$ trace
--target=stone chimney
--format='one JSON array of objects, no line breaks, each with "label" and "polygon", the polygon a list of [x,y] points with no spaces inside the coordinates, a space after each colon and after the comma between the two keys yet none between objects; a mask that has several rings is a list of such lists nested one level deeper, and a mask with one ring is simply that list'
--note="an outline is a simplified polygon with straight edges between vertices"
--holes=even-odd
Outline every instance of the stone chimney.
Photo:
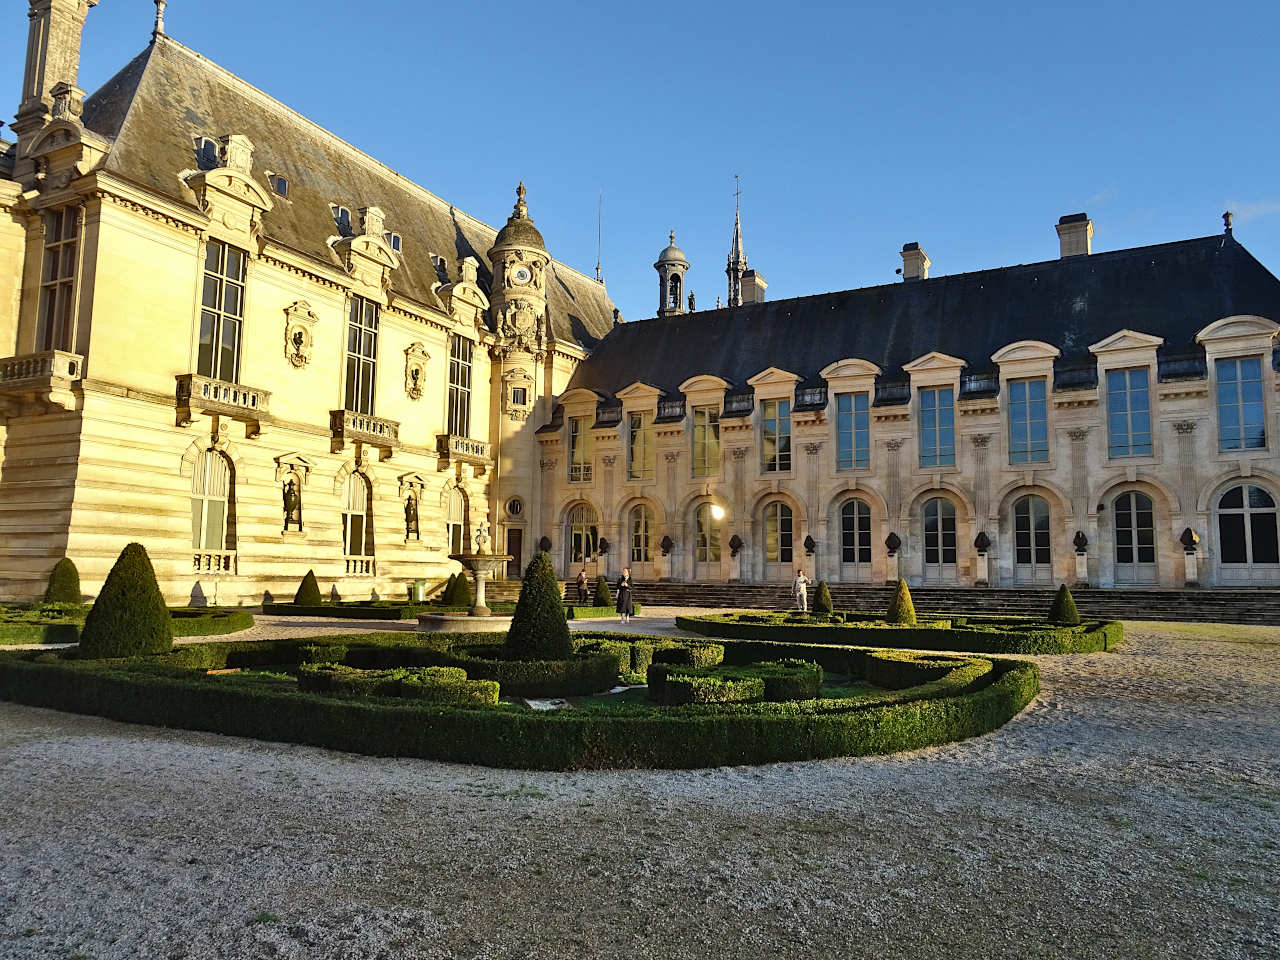
[{"label": "stone chimney", "polygon": [[911,281],[928,279],[931,262],[925,251],[918,242],[911,242],[904,245],[901,252],[903,262],[902,275],[904,281]]},{"label": "stone chimney", "polygon": [[764,277],[757,271],[748,269],[741,277],[742,303],[757,303],[764,302],[766,298],[766,290],[768,285]]},{"label": "stone chimney", "polygon": [[21,102],[13,128],[20,139],[20,153],[46,121],[54,104],[54,86],[62,83],[74,88],[78,79],[82,35],[87,12],[99,0],[29,0],[29,36]]},{"label": "stone chimney", "polygon": [[1056,227],[1060,242],[1060,258],[1089,255],[1091,251],[1091,242],[1094,230],[1092,222],[1085,212],[1061,217]]},{"label": "stone chimney", "polygon": [[372,236],[382,239],[384,234],[385,214],[381,208],[376,206],[370,206],[359,209],[362,233],[368,236]]}]

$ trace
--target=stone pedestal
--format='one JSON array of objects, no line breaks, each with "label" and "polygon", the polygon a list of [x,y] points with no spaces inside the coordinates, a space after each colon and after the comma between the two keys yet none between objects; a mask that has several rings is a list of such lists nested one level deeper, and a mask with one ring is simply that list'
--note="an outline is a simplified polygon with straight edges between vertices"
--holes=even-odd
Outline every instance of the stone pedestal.
[{"label": "stone pedestal", "polygon": [[1199,587],[1198,564],[1198,554],[1194,552],[1187,552],[1184,554],[1185,566],[1185,587]]},{"label": "stone pedestal", "polygon": [[979,552],[976,557],[975,570],[975,586],[979,586],[984,587],[989,586],[989,557],[987,553]]},{"label": "stone pedestal", "polygon": [[896,553],[888,555],[886,562],[886,581],[888,585],[896,586],[900,578],[899,569],[899,554]]},{"label": "stone pedestal", "polygon": [[733,582],[741,582],[742,572],[742,556],[740,551],[736,556],[730,556],[730,568],[729,579]]},{"label": "stone pedestal", "polygon": [[1086,553],[1077,553],[1075,556],[1075,566],[1076,570],[1075,583],[1076,587],[1084,587],[1088,585],[1088,558]]}]

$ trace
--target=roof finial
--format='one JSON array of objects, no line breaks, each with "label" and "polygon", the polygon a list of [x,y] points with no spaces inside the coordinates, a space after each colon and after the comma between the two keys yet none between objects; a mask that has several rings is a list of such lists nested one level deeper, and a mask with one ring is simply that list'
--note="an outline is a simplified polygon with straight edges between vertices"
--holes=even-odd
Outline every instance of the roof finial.
[{"label": "roof finial", "polygon": [[1222,217],[1224,224],[1224,234],[1228,236],[1233,236],[1233,213],[1229,210],[1223,213]]},{"label": "roof finial", "polygon": [[675,236],[674,229],[672,229],[669,234],[669,240],[671,245],[675,245]]},{"label": "roof finial", "polygon": [[519,219],[528,219],[528,211],[525,199],[526,195],[526,189],[522,179],[517,186],[517,200],[514,209],[513,216]]},{"label": "roof finial", "polygon": [[167,0],[155,0],[156,12],[155,24],[153,31],[153,37],[165,36],[165,31],[164,16],[167,5]]}]

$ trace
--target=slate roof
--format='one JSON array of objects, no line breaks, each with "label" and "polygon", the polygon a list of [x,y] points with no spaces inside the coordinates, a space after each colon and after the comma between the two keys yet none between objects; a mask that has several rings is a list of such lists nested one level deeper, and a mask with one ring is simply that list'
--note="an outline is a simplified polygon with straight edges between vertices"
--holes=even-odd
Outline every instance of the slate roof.
[{"label": "slate roof", "polygon": [[992,391],[990,356],[1003,346],[1022,340],[1041,340],[1059,347],[1057,388],[1084,387],[1096,382],[1096,368],[1087,347],[1124,328],[1166,338],[1159,352],[1161,379],[1185,377],[1203,369],[1203,352],[1194,341],[1195,334],[1209,323],[1230,315],[1254,313],[1280,322],[1280,281],[1231,236],[1215,236],[1049,261],[626,323],[615,328],[576,371],[569,386],[609,395],[639,379],[674,394],[685,380],[700,374],[713,374],[744,390],[749,377],[772,365],[813,381],[821,369],[841,358],[862,358],[883,369],[877,403],[903,402],[910,395],[897,387],[906,376],[901,366],[933,350],[967,360],[965,379],[973,396]]},{"label": "slate roof", "polygon": [[[475,256],[483,285],[492,279],[486,256],[497,230],[458,210],[170,37],[161,36],[86,101],[83,122],[88,129],[114,140],[105,169],[173,201],[194,207],[196,198],[179,178],[179,172],[197,169],[194,140],[202,136],[215,139],[231,133],[247,135],[254,144],[254,177],[267,186],[266,170],[288,178],[288,200],[272,195],[276,207],[265,216],[264,231],[271,240],[335,267],[340,261],[326,241],[339,233],[331,215],[330,202],[347,207],[356,221],[359,208],[378,205],[386,214],[386,229],[403,236],[402,266],[391,277],[394,292],[421,304],[436,305],[431,286],[439,280],[431,253],[444,258],[449,280],[457,280],[457,258]],[[615,309],[602,284],[553,260],[547,285],[552,331],[557,338],[591,345],[613,327]]]}]

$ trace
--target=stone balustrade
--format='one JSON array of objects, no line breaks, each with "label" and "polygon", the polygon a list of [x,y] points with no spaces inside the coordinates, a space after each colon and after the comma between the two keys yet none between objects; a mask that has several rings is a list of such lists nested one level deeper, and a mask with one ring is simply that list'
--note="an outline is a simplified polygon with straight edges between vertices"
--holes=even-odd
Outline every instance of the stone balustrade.
[{"label": "stone balustrade", "polygon": [[200,415],[220,415],[257,427],[269,416],[270,392],[240,384],[215,379],[197,374],[185,374],[177,377],[175,396],[179,425],[188,426]]},{"label": "stone balustrade", "polygon": [[475,465],[482,468],[492,465],[491,451],[493,446],[488,442],[451,434],[442,434],[437,436],[437,451],[442,463],[458,461]]},{"label": "stone balustrade", "polygon": [[399,423],[397,422],[350,410],[338,409],[330,412],[330,425],[335,448],[339,450],[348,442],[366,443],[383,451],[385,460],[399,445]]}]

